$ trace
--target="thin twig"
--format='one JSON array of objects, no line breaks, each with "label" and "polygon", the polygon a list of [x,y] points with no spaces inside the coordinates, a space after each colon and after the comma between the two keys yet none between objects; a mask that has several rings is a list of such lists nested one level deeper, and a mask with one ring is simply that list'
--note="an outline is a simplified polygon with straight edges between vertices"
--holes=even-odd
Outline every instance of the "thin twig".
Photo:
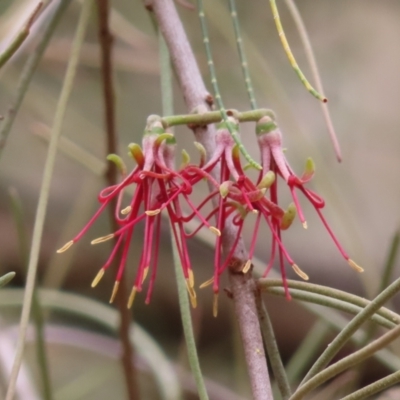
[{"label": "thin twig", "polygon": [[28,59],[21,74],[20,79],[17,86],[15,99],[11,104],[6,115],[5,116],[0,129],[0,159],[3,150],[6,144],[7,139],[13,123],[29,87],[30,82],[55,30],[60,20],[71,0],[60,0],[59,5],[52,16],[48,25],[43,33],[42,38],[34,51]]},{"label": "thin twig", "polygon": [[[113,38],[109,28],[109,16],[110,8],[108,0],[98,0],[97,4],[98,12],[98,34],[101,51],[101,68],[104,106],[106,131],[106,150],[107,154],[116,154],[118,146],[115,119],[115,108],[112,69],[112,46]],[[120,317],[119,337],[123,348],[121,358],[129,400],[139,399],[139,393],[138,389],[135,369],[131,361],[133,356],[133,350],[129,336],[129,331],[131,316],[129,309],[126,308],[127,299],[125,274],[119,283],[119,293],[117,301]],[[105,177],[108,187],[117,184],[117,169],[115,163],[109,162]],[[118,225],[114,217],[114,210],[116,206],[116,199],[112,199],[109,209],[110,224],[113,232],[118,230]]]},{"label": "thin twig", "polygon": [[43,179],[37,207],[30,253],[24,298],[20,321],[20,325],[14,362],[11,373],[6,396],[6,400],[12,400],[14,396],[16,383],[24,352],[26,332],[28,327],[31,308],[33,291],[35,283],[41,242],[49,195],[52,176],[57,150],[58,139],[61,133],[61,129],[69,97],[72,87],[78,63],[80,50],[84,37],[91,12],[92,0],[86,0],[83,5],[78,24],[64,81],[57,107],[50,143],[46,160]]},{"label": "thin twig", "polygon": [[263,301],[260,291],[257,291],[256,300],[258,315],[260,321],[261,329],[265,344],[268,356],[273,372],[276,381],[283,400],[288,400],[292,393],[286,372],[282,361],[271,321],[266,307]]},{"label": "thin twig", "polygon": [[[289,289],[293,289],[305,292],[309,294],[317,294],[357,306],[363,308],[371,304],[371,301],[361,297],[336,289],[321,285],[314,284],[307,282],[302,282],[294,280],[288,280],[287,282]],[[382,307],[375,312],[392,324],[388,327],[393,328],[395,324],[400,324],[400,315],[386,308]],[[281,279],[258,279],[258,285],[261,290],[265,290],[269,293],[269,288],[277,287],[283,287],[283,283]],[[275,292],[276,295],[279,292]]]},{"label": "thin twig", "polygon": [[317,373],[321,371],[332,359],[337,353],[347,342],[358,328],[378,310],[382,307],[384,303],[400,291],[400,278],[399,278],[378,295],[374,300],[354,317],[340,333],[335,338],[311,368],[302,382],[303,384],[313,377]]},{"label": "thin twig", "polygon": [[[255,302],[255,283],[250,274],[235,273],[230,270],[230,278],[236,314],[240,328],[254,400],[272,400],[272,396],[269,378]],[[167,44],[184,97],[187,106],[190,111],[196,109],[199,113],[206,112],[209,108],[207,104],[208,94],[203,82],[196,62],[185,32],[172,0],[153,0],[151,6]],[[216,131],[212,125],[205,127],[198,127],[194,131],[197,140],[203,144],[208,154],[212,154],[215,144],[213,136]],[[236,230],[231,220],[227,220],[223,236],[224,251],[230,250],[236,238]],[[248,258],[244,243],[240,240],[233,256],[236,261],[244,265]]]},{"label": "thin twig", "polygon": [[0,70],[4,65],[15,53],[17,51],[28,36],[31,28],[34,22],[38,16],[42,8],[44,2],[39,2],[31,13],[27,21],[10,44],[2,54],[0,54]]},{"label": "thin twig", "polygon": [[[190,304],[180,259],[177,244],[174,239],[172,223],[170,223],[171,241],[175,274],[178,290],[178,296],[180,312],[185,341],[190,368],[194,378],[198,395],[201,400],[208,400],[208,395],[198,356],[190,309]],[[172,79],[171,62],[168,48],[160,31],[158,29],[160,59],[162,110],[164,115],[173,115],[173,94]]]},{"label": "thin twig", "polygon": [[[324,91],[318,68],[310,40],[301,15],[294,0],[284,0],[293,18],[301,39],[309,65],[310,65],[311,72],[315,82],[316,89],[322,94]],[[321,107],[330,138],[338,161],[341,162],[342,160],[340,145],[336,134],[330,114],[328,104],[326,103],[321,103]]]},{"label": "thin twig", "polygon": [[[32,314],[35,327],[35,335],[36,355],[39,367],[40,376],[41,380],[44,400],[50,400],[53,398],[49,367],[44,334],[45,323],[42,309],[37,292],[37,285],[35,281],[35,285],[32,296]],[[27,236],[25,230],[24,218],[21,200],[16,189],[14,188],[10,188],[9,193],[11,201],[11,206],[16,228],[18,238],[20,258],[25,268],[28,264],[29,247]]]},{"label": "thin twig", "polygon": [[333,377],[339,374],[345,370],[363,361],[379,350],[385,347],[400,336],[400,326],[398,326],[363,348],[344,358],[315,375],[305,383],[299,387],[290,399],[291,400],[300,400],[304,398],[304,396]]}]

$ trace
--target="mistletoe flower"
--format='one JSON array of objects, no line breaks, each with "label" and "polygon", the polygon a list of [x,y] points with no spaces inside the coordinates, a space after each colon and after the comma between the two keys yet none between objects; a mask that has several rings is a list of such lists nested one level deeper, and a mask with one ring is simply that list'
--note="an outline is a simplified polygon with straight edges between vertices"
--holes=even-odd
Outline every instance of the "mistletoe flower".
[{"label": "mistletoe flower", "polygon": [[[258,232],[258,228],[261,216],[270,215],[280,219],[284,216],[284,211],[264,196],[275,175],[270,171],[258,185],[254,185],[244,172],[240,162],[240,154],[239,149],[234,140],[232,135],[239,135],[238,128],[238,123],[233,117],[229,117],[227,121],[218,125],[215,138],[216,146],[213,154],[210,159],[201,169],[208,180],[219,189],[220,195],[218,205],[212,212],[216,215],[218,231],[223,232],[229,219],[237,227],[236,238],[223,262],[222,259],[222,238],[218,237],[216,241],[216,247],[214,259],[214,273],[211,279],[200,286],[204,287],[212,284],[214,293],[213,314],[217,315],[217,308],[220,276],[225,269],[236,264],[235,253],[242,230],[245,216],[250,212],[258,214],[250,251],[250,258],[243,268],[244,274],[249,270]],[[219,164],[219,185],[209,174]]]},{"label": "mistletoe flower", "polygon": [[[116,201],[115,220],[120,228],[115,232],[93,240],[92,245],[115,239],[114,247],[109,257],[92,282],[92,287],[96,286],[112,263],[117,253],[121,250],[121,256],[114,286],[110,300],[111,303],[116,296],[126,263],[130,244],[135,228],[140,221],[144,221],[144,242],[137,272],[128,302],[128,309],[132,306],[136,293],[140,292],[147,275],[151,270],[151,276],[146,298],[146,304],[150,301],[152,291],[156,275],[161,228],[161,211],[167,209],[172,225],[174,238],[177,244],[178,250],[192,305],[196,306],[196,295],[193,288],[194,284],[193,273],[191,268],[178,198],[181,194],[191,204],[187,196],[192,192],[191,184],[178,173],[173,170],[173,149],[176,143],[173,135],[165,132],[158,116],[150,116],[142,141],[142,149],[136,144],[129,145],[130,153],[137,163],[133,171],[127,176],[121,159],[117,155],[112,155],[107,158],[117,163],[123,175],[123,179],[121,183],[106,188],[101,191],[98,198],[101,205],[94,215],[80,232],[69,242],[57,252],[65,251],[82,238],[106,207],[111,203]],[[129,186],[134,186],[134,193],[128,206],[121,209],[122,200],[125,189]],[[211,230],[213,228],[205,221]],[[218,234],[217,230],[213,231]]]},{"label": "mistletoe flower", "polygon": [[[307,224],[297,196],[296,190],[299,190],[313,206],[326,229],[343,257],[353,269],[360,273],[364,270],[354,262],[348,255],[340,244],[326,220],[321,211],[325,204],[324,200],[317,194],[311,190],[305,187],[305,184],[311,180],[315,171],[315,166],[311,159],[307,159],[305,171],[301,177],[296,176],[286,159],[282,147],[282,134],[274,120],[267,116],[261,119],[257,124],[256,130],[259,147],[261,152],[262,170],[263,175],[269,171],[273,171],[277,175],[281,176],[288,186],[291,193],[298,216],[304,228],[307,228]],[[271,192],[271,201],[278,203],[276,186],[273,186]],[[295,272],[301,272],[300,270]]]}]

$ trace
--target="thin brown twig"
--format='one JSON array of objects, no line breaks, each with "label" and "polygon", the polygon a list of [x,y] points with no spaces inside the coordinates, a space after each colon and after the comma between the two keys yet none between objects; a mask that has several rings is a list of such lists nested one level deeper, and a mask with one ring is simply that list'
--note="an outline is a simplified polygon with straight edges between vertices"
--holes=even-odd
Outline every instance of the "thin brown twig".
[{"label": "thin brown twig", "polygon": [[[254,400],[273,400],[267,366],[260,329],[255,301],[255,282],[249,273],[245,275],[240,272],[248,257],[243,241],[240,239],[233,256],[234,261],[230,269],[230,279],[235,309],[241,334]],[[183,27],[172,0],[154,0],[146,3],[148,9],[153,11],[161,31],[167,44],[179,83],[183,94],[186,105],[190,112],[196,111],[202,113],[209,110],[210,96],[204,84],[192,50]],[[215,129],[212,124],[205,127],[198,127],[193,130],[196,138],[205,148],[208,154],[212,154],[214,146],[214,137]],[[223,245],[225,254],[227,254],[235,241],[237,231],[231,220],[228,219],[223,235]]]},{"label": "thin brown twig", "polygon": [[[103,94],[105,114],[106,140],[106,150],[108,154],[117,152],[117,137],[115,119],[115,103],[112,76],[112,51],[113,37],[109,29],[109,11],[110,9],[108,0],[98,0],[98,34],[101,51],[101,65]],[[123,367],[128,396],[130,400],[139,399],[139,394],[136,377],[136,372],[132,363],[133,349],[129,337],[129,333],[131,318],[130,311],[126,308],[127,300],[126,284],[123,276],[120,283],[117,303],[120,315],[120,320],[119,335],[122,346],[121,362]],[[114,163],[109,162],[108,167],[105,174],[105,178],[109,186],[117,184],[117,169]],[[110,212],[110,224],[113,231],[117,231],[118,227],[114,217],[114,210],[116,206],[116,201],[114,200],[109,208]]]}]

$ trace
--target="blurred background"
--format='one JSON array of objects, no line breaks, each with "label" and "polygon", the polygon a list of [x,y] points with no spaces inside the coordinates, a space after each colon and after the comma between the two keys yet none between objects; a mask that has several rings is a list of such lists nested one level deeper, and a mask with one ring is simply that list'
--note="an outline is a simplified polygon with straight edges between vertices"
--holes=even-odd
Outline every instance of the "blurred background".
[{"label": "blurred background", "polygon": [[[342,148],[343,162],[337,164],[318,102],[303,88],[289,64],[281,45],[267,1],[237,2],[243,36],[259,106],[274,109],[283,133],[287,157],[298,174],[302,171],[306,158],[311,156],[316,163],[317,173],[311,185],[326,201],[325,215],[346,250],[366,271],[358,276],[343,260],[313,209],[303,202],[309,228],[306,232],[297,220],[283,239],[293,258],[310,277],[311,281],[370,297],[376,293],[392,238],[399,227],[400,117],[400,50],[398,44],[400,3],[396,1],[297,0],[314,49],[336,131]],[[107,304],[115,275],[111,270],[94,290],[90,288],[91,281],[110,253],[110,243],[90,247],[90,239],[109,233],[108,214],[104,214],[80,243],[59,256],[54,252],[76,234],[97,208],[97,194],[103,186],[106,153],[96,14],[94,13],[86,37],[74,86],[63,127],[61,143],[53,178],[39,265],[39,286],[65,294],[57,300],[55,291],[48,304],[75,302],[78,309],[88,303],[88,316],[58,307],[47,313],[46,340],[54,392],[57,399],[93,399],[124,398],[123,378],[118,360],[120,348],[114,330],[104,322],[101,305]],[[15,270],[17,275],[7,289],[14,288],[15,300],[4,300],[0,307],[1,344],[0,385],[4,383],[11,364],[20,310],[18,304],[25,278],[25,269],[10,204],[10,188],[18,193],[23,209],[25,230],[30,241],[50,131],[81,4],[76,0],[67,9],[36,72],[0,159],[0,274]],[[132,167],[125,147],[131,142],[140,142],[147,115],[161,113],[158,41],[149,17],[141,1],[113,0],[111,28],[114,37],[114,74],[120,154]],[[232,361],[242,357],[230,299],[221,299],[218,319],[212,318],[212,291],[205,289],[199,293],[199,305],[194,314],[201,363],[204,374],[214,385],[213,399],[233,399],[231,389],[238,398],[250,398],[246,376],[241,363]],[[133,310],[134,320],[143,327],[171,363],[187,369],[167,224],[164,225],[162,238],[159,273],[151,304],[144,306],[144,296],[137,296]],[[227,107],[246,111],[249,107],[236,50],[227,1],[207,0],[205,4],[220,87]],[[268,296],[267,302],[284,360],[288,360],[312,324],[314,317],[299,304]],[[5,115],[16,94],[18,81],[24,64],[36,45],[57,1],[53,1],[40,17],[22,48],[0,71],[0,115]],[[4,49],[27,18],[38,1],[4,0],[0,2],[0,52]],[[177,5],[207,85],[211,89],[197,12]],[[213,255],[212,240],[206,234],[202,240],[192,240],[190,247],[197,282],[203,282],[211,276]],[[20,378],[20,399],[40,399],[32,331],[28,338],[26,362]],[[285,5],[278,1],[282,22],[293,51],[305,75],[312,79],[300,38]],[[143,399],[159,399],[147,361],[140,354],[138,365]],[[143,235],[137,230],[127,268],[128,282],[133,278]],[[258,154],[252,123],[242,127],[242,140],[255,159]],[[182,128],[176,131],[179,144],[195,156],[192,131]],[[265,230],[257,244],[257,256],[264,262],[268,262],[269,233]],[[191,377],[182,372],[181,377],[188,399],[195,399]],[[175,81],[175,113],[187,113]],[[282,202],[290,203],[289,193],[282,193]],[[245,239],[250,241],[251,227],[248,223]],[[384,372],[378,369],[372,379]],[[201,192],[193,194],[199,202]],[[394,277],[400,272],[397,264]]]}]

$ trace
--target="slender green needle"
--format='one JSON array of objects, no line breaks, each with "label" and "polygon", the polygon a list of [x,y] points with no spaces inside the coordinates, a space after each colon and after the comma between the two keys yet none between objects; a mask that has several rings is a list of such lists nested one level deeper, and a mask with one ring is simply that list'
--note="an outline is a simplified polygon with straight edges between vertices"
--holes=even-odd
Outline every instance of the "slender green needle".
[{"label": "slender green needle", "polygon": [[397,231],[393,237],[391,245],[387,258],[383,272],[380,284],[379,293],[383,290],[389,285],[394,267],[395,267],[397,258],[400,241],[400,231]]},{"label": "slender green needle", "polygon": [[282,45],[292,67],[296,73],[300,80],[308,91],[315,97],[324,103],[328,100],[321,94],[311,85],[302,72],[299,67],[290,48],[280,20],[279,13],[276,4],[276,0],[270,0],[270,4],[277,29]]},{"label": "slender green needle", "polygon": [[16,349],[16,353],[9,380],[9,384],[7,389],[6,400],[12,400],[15,396],[15,391],[16,383],[24,352],[25,339],[29,322],[29,318],[31,309],[33,292],[35,285],[38,262],[41,242],[49,195],[53,169],[57,151],[57,146],[68,101],[71,92],[79,58],[80,51],[92,10],[92,0],[87,0],[83,3],[74,40],[72,46],[71,54],[56,111],[49,148],[46,160],[43,179],[37,207],[30,252],[24,299],[21,315]]},{"label": "slender green needle", "polygon": [[[177,243],[173,240],[171,240],[175,273],[178,287],[178,295],[180,311],[182,322],[189,364],[195,381],[200,400],[208,400],[208,396],[198,356],[196,344],[193,330],[192,321],[188,296],[186,288],[186,283],[183,274],[177,246]],[[164,115],[173,113],[173,100],[172,77],[169,51],[160,30],[159,31],[160,60],[161,74],[162,110]],[[171,238],[174,238],[172,225],[170,224]]]},{"label": "slender green needle", "polygon": [[249,71],[247,58],[245,52],[243,44],[237,12],[235,0],[229,0],[230,11],[232,19],[237,47],[238,52],[241,63],[242,73],[244,77],[246,87],[252,109],[257,109],[257,104],[252,83],[251,78]]},{"label": "slender green needle", "polygon": [[[302,18],[297,6],[294,0],[284,0],[288,9],[291,14],[300,36],[311,71],[312,76],[313,76],[316,88],[320,93],[324,93],[322,82],[310,40]],[[321,103],[322,112],[324,117],[328,132],[338,161],[342,161],[341,151],[339,143],[333,124],[330,114],[328,104],[326,103]]]},{"label": "slender green needle", "polygon": [[0,157],[5,146],[7,138],[12,127],[14,121],[26,94],[35,71],[38,65],[61,18],[71,1],[72,0],[60,0],[59,4],[51,17],[49,22],[43,33],[43,35],[37,46],[25,64],[18,83],[17,86],[15,99],[12,102],[7,113],[2,122],[0,130]]},{"label": "slender green needle", "polygon": [[391,374],[386,377],[376,381],[373,383],[349,395],[342,398],[341,400],[358,400],[371,399],[371,396],[388,388],[395,385],[396,383],[400,382],[400,371]]},{"label": "slender green needle", "polygon": [[[203,0],[198,0],[199,17],[200,19],[203,36],[203,41],[205,46],[209,69],[211,77],[211,81],[214,91],[214,95],[217,105],[222,116],[224,121],[227,122],[227,118],[228,118],[225,107],[224,107],[219,89],[213,60],[208,32],[207,24],[204,11]],[[238,132],[233,130],[228,122],[227,126],[232,136],[240,151],[251,166],[256,169],[261,170],[262,168],[250,155],[245,148],[242,143],[239,137]]]},{"label": "slender green needle", "polygon": [[370,357],[375,353],[385,347],[400,336],[400,326],[398,326],[391,330],[361,349],[333,364],[328,367],[311,378],[305,383],[300,386],[289,400],[302,400],[310,392],[327,381],[328,380],[341,373],[345,370],[356,365],[361,362]]},{"label": "slender green needle", "polygon": [[14,54],[19,48],[28,36],[30,32],[30,28],[31,28],[43,5],[43,2],[39,2],[31,14],[28,20],[10,44],[3,52],[0,56],[0,70],[4,65]]},{"label": "slender green needle", "polygon": [[292,393],[286,372],[280,354],[273,328],[267,309],[262,299],[260,291],[257,291],[256,296],[256,302],[261,331],[265,344],[269,360],[270,361],[273,373],[283,400],[289,399]]},{"label": "slender green needle", "polygon": [[[52,391],[46,346],[44,336],[44,331],[45,321],[44,321],[42,308],[37,293],[37,285],[35,282],[32,298],[32,312],[36,335],[36,348],[37,360],[39,365],[40,377],[42,382],[43,396],[44,400],[50,400],[53,398]],[[19,245],[19,251],[22,264],[26,267],[28,263],[29,246],[26,233],[23,209],[21,200],[15,188],[11,188],[9,191],[11,202],[12,213],[15,221]]]}]

